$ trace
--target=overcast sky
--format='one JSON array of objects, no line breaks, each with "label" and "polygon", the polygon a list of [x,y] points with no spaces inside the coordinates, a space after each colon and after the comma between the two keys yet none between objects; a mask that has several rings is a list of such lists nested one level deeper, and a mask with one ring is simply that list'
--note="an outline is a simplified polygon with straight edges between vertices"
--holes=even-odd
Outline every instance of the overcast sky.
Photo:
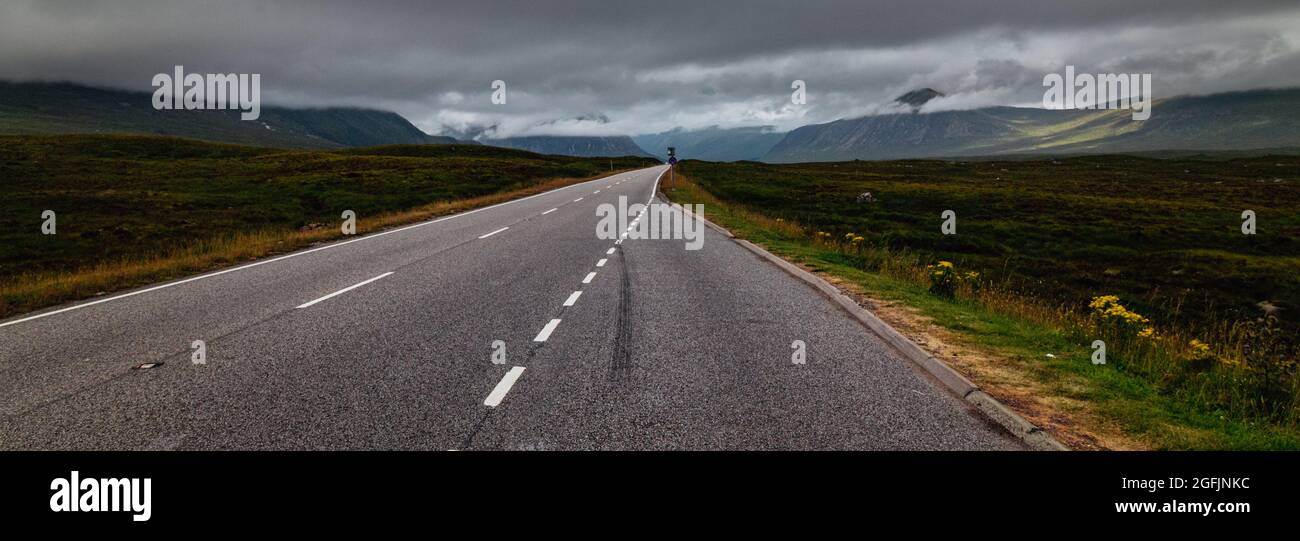
[{"label": "overcast sky", "polygon": [[[682,127],[774,125],[780,129],[885,111],[892,99],[907,90],[929,86],[949,95],[926,106],[931,109],[1041,104],[1043,76],[1071,64],[1086,72],[1152,73],[1155,98],[1264,87],[1300,86],[1300,3],[1293,0],[888,0],[493,1],[269,0],[3,0],[0,4],[0,78],[14,80],[61,80],[149,91],[152,76],[183,64],[189,72],[260,73],[265,105],[350,105],[395,110],[429,133],[494,126],[496,136],[539,134],[640,134]],[[807,83],[807,105],[792,105],[790,83],[799,78]],[[498,79],[507,82],[507,104],[492,105],[490,83]]]}]

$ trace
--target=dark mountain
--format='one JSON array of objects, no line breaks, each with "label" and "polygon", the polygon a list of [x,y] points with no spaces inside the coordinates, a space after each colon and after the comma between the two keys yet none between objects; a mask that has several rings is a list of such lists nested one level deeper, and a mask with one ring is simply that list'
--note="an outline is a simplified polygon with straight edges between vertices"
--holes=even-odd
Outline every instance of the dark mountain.
[{"label": "dark mountain", "polygon": [[917,113],[924,104],[935,98],[944,96],[944,94],[931,88],[922,88],[924,89],[912,90],[896,98],[894,102],[909,106],[913,113]]},{"label": "dark mountain", "polygon": [[698,130],[688,130],[676,129],[660,133],[636,136],[632,138],[641,148],[646,149],[661,159],[667,159],[666,150],[669,146],[676,147],[678,156],[684,159],[696,159],[710,161],[727,161],[758,160],[786,135],[766,126],[756,127],[722,128],[715,126]]},{"label": "dark mountain", "polygon": [[1074,154],[1142,152],[1176,150],[1211,150],[1218,151],[1300,147],[1300,89],[1246,91],[1202,96],[1186,96],[1157,100],[1152,106],[1150,119],[1135,122],[1129,110],[1049,110],[1032,108],[996,107],[962,111],[879,115],[806,126],[793,130],[764,156],[764,161],[777,162],[829,161],[1029,154]]},{"label": "dark mountain", "polygon": [[154,110],[150,93],[103,89],[68,83],[22,83],[0,82],[0,134],[129,133],[170,135],[213,141],[277,147],[333,148],[399,144],[454,143],[454,138],[426,134],[394,112],[354,108],[297,109],[263,106],[257,120],[241,120],[237,110]]},{"label": "dark mountain", "polygon": [[524,136],[494,139],[482,139],[481,142],[488,145],[525,150],[543,154],[553,154],[583,157],[593,157],[652,156],[640,147],[629,136]]}]

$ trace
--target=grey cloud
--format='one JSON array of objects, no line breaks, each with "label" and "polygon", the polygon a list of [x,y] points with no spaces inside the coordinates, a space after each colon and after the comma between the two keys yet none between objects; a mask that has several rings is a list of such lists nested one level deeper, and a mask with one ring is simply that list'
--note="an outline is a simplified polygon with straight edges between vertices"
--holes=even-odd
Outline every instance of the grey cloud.
[{"label": "grey cloud", "polygon": [[[896,94],[927,85],[952,95],[935,105],[956,107],[1033,102],[1044,72],[1069,62],[1096,68],[1153,72],[1173,89],[1197,92],[1300,84],[1294,69],[1300,42],[1300,9],[1293,0],[1238,2],[1194,0],[1026,2],[1022,0],[911,0],[794,2],[787,0],[621,2],[564,0],[543,2],[309,1],[7,0],[0,7],[0,79],[58,79],[146,90],[151,76],[179,63],[197,71],[261,73],[266,101],[292,105],[358,105],[394,109],[431,131],[492,126],[498,135],[547,132],[630,133],[658,131],[676,126],[793,125],[881,111]],[[809,105],[791,107],[789,85],[794,78],[809,82]],[[507,106],[491,105],[489,83],[503,78],[510,90]]]}]

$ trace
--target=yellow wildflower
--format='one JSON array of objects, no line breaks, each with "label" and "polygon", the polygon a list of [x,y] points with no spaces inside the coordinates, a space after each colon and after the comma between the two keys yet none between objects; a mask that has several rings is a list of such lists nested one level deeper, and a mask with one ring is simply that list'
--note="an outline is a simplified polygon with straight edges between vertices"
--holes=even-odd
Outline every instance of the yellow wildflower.
[{"label": "yellow wildflower", "polygon": [[1113,295],[1105,295],[1096,297],[1090,302],[1089,307],[1099,311],[1104,310],[1111,305],[1117,305],[1119,301],[1118,297]]},{"label": "yellow wildflower", "polygon": [[1144,325],[1150,322],[1148,319],[1128,309],[1119,303],[1118,297],[1113,295],[1097,296],[1090,302],[1089,307],[1093,309],[1094,314],[1104,319],[1112,320],[1130,324]]},{"label": "yellow wildflower", "polygon": [[1212,355],[1209,344],[1203,342],[1197,339],[1192,339],[1189,343],[1189,357],[1193,360],[1203,360],[1212,357]]}]

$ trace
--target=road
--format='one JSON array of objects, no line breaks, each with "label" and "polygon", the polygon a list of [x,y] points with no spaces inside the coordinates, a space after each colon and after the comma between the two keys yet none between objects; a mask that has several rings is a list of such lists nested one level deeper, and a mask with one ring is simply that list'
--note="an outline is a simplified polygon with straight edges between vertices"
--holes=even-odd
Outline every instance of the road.
[{"label": "road", "polygon": [[[596,233],[598,204],[649,201],[663,166],[588,182],[487,208],[326,245],[237,267],[0,322],[0,449],[409,449],[456,450],[715,449],[1019,449],[1023,446],[935,384],[817,292],[707,227],[701,250],[686,250],[684,240],[600,239]],[[792,341],[807,344],[806,364],[792,363]],[[192,363],[192,344],[204,341],[205,363]]]}]

